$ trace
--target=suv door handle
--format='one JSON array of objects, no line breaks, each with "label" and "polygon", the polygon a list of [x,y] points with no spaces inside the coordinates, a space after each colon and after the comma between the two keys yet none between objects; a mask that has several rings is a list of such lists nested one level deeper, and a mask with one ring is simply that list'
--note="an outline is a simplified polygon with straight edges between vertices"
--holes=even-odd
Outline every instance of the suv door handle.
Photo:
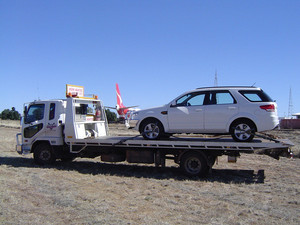
[{"label": "suv door handle", "polygon": [[196,112],[200,112],[204,110],[202,109],[195,109]]},{"label": "suv door handle", "polygon": [[238,108],[237,107],[228,107],[229,110],[233,110]]}]

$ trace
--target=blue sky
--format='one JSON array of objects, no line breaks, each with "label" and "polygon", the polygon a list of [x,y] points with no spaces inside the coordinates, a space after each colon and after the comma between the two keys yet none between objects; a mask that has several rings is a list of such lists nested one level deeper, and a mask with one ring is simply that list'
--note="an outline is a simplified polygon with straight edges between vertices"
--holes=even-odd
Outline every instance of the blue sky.
[{"label": "blue sky", "polygon": [[300,112],[299,98],[300,94],[300,1],[296,0],[269,1],[259,0],[248,1],[232,0],[215,1],[195,0],[180,1],[174,0],[153,0],[149,1],[133,0],[108,1],[74,0],[64,1],[0,0],[0,76],[1,80],[0,111],[14,106],[21,113],[23,103],[39,99],[52,99],[65,98],[65,84],[84,85],[86,94],[98,94],[107,106],[116,105],[115,83],[119,83],[121,92],[125,105],[138,105],[142,108],[163,105],[185,91],[204,86],[213,86],[216,70],[218,75],[218,85],[254,85],[263,88],[279,104],[279,117],[288,114],[290,87],[292,91],[293,113]]}]

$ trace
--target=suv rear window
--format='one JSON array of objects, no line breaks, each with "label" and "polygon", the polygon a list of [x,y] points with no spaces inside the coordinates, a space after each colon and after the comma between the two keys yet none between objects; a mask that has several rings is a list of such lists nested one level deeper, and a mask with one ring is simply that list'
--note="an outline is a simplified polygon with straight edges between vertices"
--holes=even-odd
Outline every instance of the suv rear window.
[{"label": "suv rear window", "polygon": [[242,90],[240,91],[239,91],[246,99],[252,102],[274,102],[272,98],[271,98],[265,93],[261,90]]}]

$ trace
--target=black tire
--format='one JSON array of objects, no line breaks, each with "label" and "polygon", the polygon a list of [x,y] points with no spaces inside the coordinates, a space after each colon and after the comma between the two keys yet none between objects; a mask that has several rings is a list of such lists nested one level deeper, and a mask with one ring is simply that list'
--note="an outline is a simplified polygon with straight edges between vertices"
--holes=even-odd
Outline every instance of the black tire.
[{"label": "black tire", "polygon": [[142,123],[140,128],[140,132],[145,139],[150,140],[157,140],[164,136],[164,130],[162,125],[161,122],[156,119],[148,119]]},{"label": "black tire", "polygon": [[45,143],[41,143],[36,146],[35,146],[33,154],[34,154],[34,159],[35,163],[39,165],[43,165],[52,164],[56,159],[51,146],[49,144]]},{"label": "black tire", "polygon": [[232,124],[230,129],[230,133],[233,139],[238,142],[249,142],[253,140],[255,134],[256,128],[253,122],[252,122],[248,120],[238,120]]},{"label": "black tire", "polygon": [[207,160],[207,157],[201,152],[188,152],[183,155],[180,161],[180,167],[184,174],[190,177],[198,176],[201,177],[205,176],[208,174],[209,168]]}]

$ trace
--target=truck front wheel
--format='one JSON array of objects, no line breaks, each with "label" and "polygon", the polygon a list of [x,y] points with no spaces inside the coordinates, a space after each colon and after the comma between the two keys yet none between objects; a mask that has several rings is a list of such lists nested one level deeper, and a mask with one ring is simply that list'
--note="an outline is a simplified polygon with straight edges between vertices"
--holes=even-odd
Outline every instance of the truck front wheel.
[{"label": "truck front wheel", "polygon": [[49,144],[43,143],[41,143],[36,146],[35,146],[33,154],[34,154],[34,159],[35,163],[39,164],[40,165],[44,165],[53,163],[55,161],[55,157],[51,147]]},{"label": "truck front wheel", "polygon": [[180,167],[185,174],[190,177],[197,176],[203,177],[203,176],[207,175],[209,169],[208,164],[207,157],[201,152],[186,152],[182,157],[180,161]]}]

